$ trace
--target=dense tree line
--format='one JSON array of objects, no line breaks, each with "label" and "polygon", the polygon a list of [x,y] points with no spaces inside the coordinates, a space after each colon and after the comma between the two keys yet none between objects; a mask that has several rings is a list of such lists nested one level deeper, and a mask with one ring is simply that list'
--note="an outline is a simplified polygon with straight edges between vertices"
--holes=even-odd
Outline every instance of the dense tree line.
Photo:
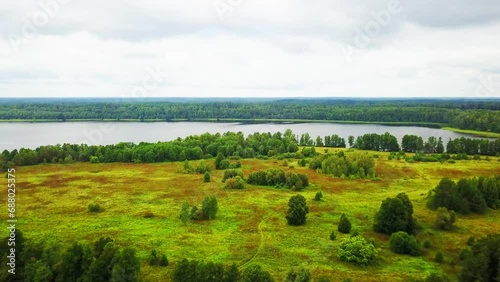
[{"label": "dense tree line", "polygon": [[66,248],[58,244],[38,243],[24,239],[21,231],[17,230],[16,239],[16,271],[14,275],[8,272],[8,261],[9,249],[7,238],[3,239],[0,246],[1,260],[1,266],[0,281],[24,281],[28,282],[41,281],[80,281],[84,282],[127,281],[139,281],[140,263],[134,249],[119,247],[110,237],[102,237],[92,245],[75,242]]},{"label": "dense tree line", "polygon": [[[288,158],[293,157],[311,157],[317,155],[314,147],[304,147],[300,153],[298,145],[301,140],[288,128],[283,135],[281,132],[272,133],[254,133],[245,137],[242,132],[231,132],[211,134],[207,133],[167,142],[148,143],[142,142],[138,144],[127,142],[109,145],[64,144],[41,146],[35,149],[4,150],[0,155],[0,165],[5,168],[15,165],[32,165],[42,163],[71,163],[76,161],[97,163],[122,162],[148,163],[157,162],[196,160],[215,157],[215,169],[239,168],[242,164],[237,161],[232,163],[227,158],[244,158],[284,156]],[[492,156],[500,154],[500,138],[493,141],[477,139],[460,138],[449,141],[446,147],[446,151],[451,154],[488,155]],[[359,149],[396,152],[400,149],[396,138],[388,133],[380,134],[367,134],[357,137],[352,147]],[[403,150],[421,153],[440,153],[443,149],[442,140],[431,137],[424,143],[421,137],[406,134],[403,139]],[[186,161],[184,169],[186,173],[199,173],[210,172],[212,167],[201,161],[195,169]],[[315,141],[303,141],[316,146],[319,140],[321,145],[340,146],[338,142],[344,142],[343,139],[337,139],[336,135],[327,136],[325,143],[320,137]],[[310,167],[314,169],[321,168],[324,157],[318,156],[319,159],[312,160]],[[345,177],[360,172],[359,166],[353,165],[344,172]],[[369,167],[363,167],[365,175],[371,175]],[[344,157],[345,162],[350,160]]]},{"label": "dense tree line", "polygon": [[40,120],[58,120],[62,121],[84,119],[98,120],[102,119],[119,120],[133,119],[140,120],[163,120],[168,121],[178,119],[186,120],[203,119],[276,119],[322,120],[381,122],[441,123],[464,129],[500,132],[500,105],[498,101],[431,100],[351,100],[347,99],[311,100],[244,101],[228,102],[223,101],[205,102],[194,101],[182,102],[155,100],[99,100],[1,100],[0,119],[9,120],[19,119]]},{"label": "dense tree line", "polygon": [[365,150],[386,151],[399,151],[399,146],[398,141],[396,137],[387,132],[380,135],[375,133],[371,134],[366,134],[362,136],[357,137],[355,142],[352,147]]},{"label": "dense tree line", "polygon": [[18,165],[32,165],[40,163],[70,163],[76,161],[89,162],[130,162],[143,163],[193,160],[212,157],[221,155],[222,161],[229,156],[248,158],[259,156],[271,156],[291,152],[296,152],[298,148],[292,131],[288,130],[284,133],[259,133],[251,134],[245,138],[242,132],[235,133],[229,132],[222,134],[211,134],[207,133],[197,136],[189,136],[184,139],[179,138],[173,141],[167,142],[148,143],[142,142],[138,144],[124,142],[113,145],[90,146],[85,144],[70,144],[41,146],[34,150],[21,148],[10,151],[4,150],[0,155],[0,163],[5,166]]},{"label": "dense tree line", "polygon": [[473,213],[485,213],[488,208],[495,209],[500,208],[500,176],[495,177],[463,178],[456,182],[448,178],[443,178],[437,186],[437,187],[432,190],[427,205],[432,208],[444,207],[455,212],[464,214]]}]

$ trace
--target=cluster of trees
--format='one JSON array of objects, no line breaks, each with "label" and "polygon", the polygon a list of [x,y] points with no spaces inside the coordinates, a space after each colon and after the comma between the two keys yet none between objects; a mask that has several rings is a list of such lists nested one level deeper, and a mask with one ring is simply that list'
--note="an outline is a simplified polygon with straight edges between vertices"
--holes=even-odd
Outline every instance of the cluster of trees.
[{"label": "cluster of trees", "polygon": [[373,158],[374,157],[366,153],[358,152],[350,152],[346,153],[342,151],[332,154],[328,153],[323,155],[319,155],[310,161],[309,166],[310,169],[319,170],[323,173],[337,177],[348,177],[357,178],[373,177],[375,174],[375,163]]},{"label": "cluster of trees", "polygon": [[463,262],[463,268],[459,278],[459,282],[480,281],[500,281],[500,234],[490,235],[477,241],[472,245],[471,250],[466,256]]},{"label": "cluster of trees", "polygon": [[[173,282],[250,282],[273,282],[275,281],[267,270],[264,270],[259,264],[252,264],[240,271],[236,265],[232,263],[228,268],[221,263],[205,262],[183,259],[175,267],[171,276]],[[294,268],[288,271],[284,280],[286,282],[309,282],[313,280],[310,273],[306,268]],[[324,277],[320,277],[318,281],[322,281],[329,282],[330,280]]]},{"label": "cluster of trees", "polygon": [[404,135],[402,141],[402,150],[406,152],[412,152],[417,153],[415,152],[434,153],[444,153],[444,147],[443,142],[441,136],[437,139],[431,136],[424,144],[422,137],[414,135]]},{"label": "cluster of trees", "polygon": [[249,175],[247,181],[248,184],[259,185],[263,186],[284,187],[294,190],[301,190],[309,185],[309,181],[308,177],[304,174],[297,174],[290,172],[285,172],[279,169],[269,169],[266,171],[262,171],[264,170],[254,172]]},{"label": "cluster of trees", "polygon": [[446,152],[449,154],[485,155],[494,156],[500,154],[500,137],[493,141],[482,139],[473,139],[461,137],[452,140],[450,139],[446,146]]},{"label": "cluster of trees", "polygon": [[357,137],[352,147],[365,150],[386,151],[399,151],[400,149],[398,141],[396,137],[392,135],[388,132],[379,135],[375,133],[369,134],[365,134],[362,136]]},{"label": "cluster of trees", "polygon": [[436,208],[443,207],[461,214],[476,213],[485,213],[487,208],[496,209],[500,207],[500,176],[492,177],[464,178],[455,183],[454,181],[448,178],[443,178],[437,186],[432,190],[427,204],[431,208]]},{"label": "cluster of trees", "polygon": [[187,281],[198,282],[207,281],[234,282],[241,281],[241,274],[235,264],[232,264],[229,268],[225,268],[221,263],[205,262],[201,262],[194,260],[190,260],[184,259],[177,264],[171,276],[173,282],[183,282]]},{"label": "cluster of trees", "polygon": [[212,101],[206,102],[188,101],[142,100],[141,101],[113,99],[103,100],[31,100],[3,100],[0,109],[0,119],[8,120],[19,119],[42,120],[58,120],[62,121],[80,119],[86,119],[99,120],[103,119],[118,120],[134,119],[143,121],[148,120],[160,120],[169,121],[173,120],[230,119],[288,119],[311,120],[363,121],[374,122],[442,123],[451,125],[458,128],[500,132],[500,107],[497,101],[477,101],[415,100],[362,100],[342,99],[312,100],[244,101],[228,102]]},{"label": "cluster of trees", "polygon": [[56,244],[37,243],[24,238],[21,231],[17,230],[16,239],[16,275],[7,272],[10,252],[7,238],[3,239],[0,247],[1,259],[1,266],[0,281],[24,281],[28,282],[43,281],[80,281],[84,282],[129,281],[138,281],[140,272],[140,262],[136,256],[135,250],[131,248],[123,248],[115,244],[111,238],[103,237],[96,241],[92,246],[76,242],[66,248]]}]

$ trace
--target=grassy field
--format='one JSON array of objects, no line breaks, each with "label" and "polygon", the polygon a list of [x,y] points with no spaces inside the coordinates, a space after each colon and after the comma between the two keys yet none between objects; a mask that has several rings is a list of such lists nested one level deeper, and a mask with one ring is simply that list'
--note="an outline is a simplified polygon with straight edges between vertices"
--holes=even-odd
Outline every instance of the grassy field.
[{"label": "grassy field", "polygon": [[[470,235],[480,237],[490,233],[500,233],[500,211],[490,211],[485,215],[459,216],[454,231],[447,232],[434,230],[435,212],[425,207],[427,193],[445,176],[453,178],[500,175],[500,164],[495,157],[490,161],[458,161],[454,164],[444,163],[408,163],[404,161],[388,160],[386,153],[377,153],[376,168],[379,179],[349,180],[334,178],[298,166],[295,159],[288,162],[290,166],[283,166],[283,161],[271,159],[267,160],[241,159],[244,176],[254,171],[274,167],[307,174],[312,185],[300,193],[306,197],[310,210],[306,225],[298,227],[287,226],[285,218],[288,199],[298,192],[248,185],[242,191],[229,191],[222,188],[222,171],[213,171],[211,183],[203,183],[203,175],[181,173],[183,163],[135,164],[50,164],[16,168],[19,227],[30,239],[68,244],[76,240],[90,243],[102,236],[112,236],[120,245],[135,247],[141,259],[145,260],[153,248],[167,254],[171,264],[166,268],[152,268],[143,263],[142,271],[145,281],[167,281],[175,262],[184,258],[236,264],[242,267],[251,263],[259,263],[280,282],[291,267],[302,266],[309,269],[314,277],[327,275],[337,282],[349,277],[354,281],[406,281],[425,277],[432,272],[444,272],[450,275],[456,274],[461,268],[454,262]],[[389,237],[372,232],[373,217],[383,199],[396,196],[400,192],[406,192],[413,202],[416,219],[424,229],[417,235],[420,242],[429,239],[433,246],[420,257],[393,254],[389,249]],[[348,215],[355,228],[366,237],[375,240],[380,253],[377,265],[367,267],[359,267],[342,262],[337,257],[337,248],[341,240],[350,236],[338,233],[336,242],[329,239],[330,231],[336,230],[341,213]],[[192,204],[201,204],[203,197],[215,193],[219,203],[219,212],[215,220],[182,224],[178,217],[181,204],[186,201]],[[88,213],[87,205],[93,202],[99,203],[105,210],[100,213]],[[438,250],[445,254],[445,263],[437,264],[433,258]],[[317,190],[323,191],[324,200],[319,202],[312,201]],[[5,203],[7,194],[2,192],[0,200]],[[156,216],[149,218],[143,216],[150,211]],[[7,219],[3,212],[1,220]]]}]

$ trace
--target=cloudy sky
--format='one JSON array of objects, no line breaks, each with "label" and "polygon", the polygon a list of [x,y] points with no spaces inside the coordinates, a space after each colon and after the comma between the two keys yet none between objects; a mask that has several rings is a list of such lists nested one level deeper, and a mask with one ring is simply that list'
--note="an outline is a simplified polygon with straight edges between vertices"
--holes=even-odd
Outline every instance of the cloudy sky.
[{"label": "cloudy sky", "polygon": [[3,2],[0,7],[0,97],[224,97],[468,97],[473,98],[500,97],[500,1],[496,0],[398,0],[317,0],[313,1],[297,0],[99,0],[18,0]]}]

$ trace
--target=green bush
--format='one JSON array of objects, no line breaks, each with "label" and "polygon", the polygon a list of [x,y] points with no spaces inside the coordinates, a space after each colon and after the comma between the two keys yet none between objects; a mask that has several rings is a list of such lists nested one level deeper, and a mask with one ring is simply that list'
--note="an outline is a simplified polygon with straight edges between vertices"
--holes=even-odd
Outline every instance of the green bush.
[{"label": "green bush", "polygon": [[311,275],[308,269],[300,268],[298,269],[293,269],[288,272],[286,277],[285,282],[307,282],[311,281]]},{"label": "green bush", "polygon": [[429,241],[428,239],[423,242],[423,247],[427,249],[429,249],[432,245],[430,241],[430,239]]},{"label": "green bush", "polygon": [[330,236],[330,240],[336,240],[336,235],[335,231],[333,231],[331,232],[329,238]]},{"label": "green bush", "polygon": [[420,255],[420,246],[416,238],[410,235],[403,231],[399,231],[392,234],[390,238],[390,247],[393,252],[400,254],[408,254],[414,256]]},{"label": "green bush", "polygon": [[209,172],[208,171],[204,173],[204,182],[207,183],[211,182],[211,177]]},{"label": "green bush", "polygon": [[361,265],[365,265],[372,264],[378,256],[378,252],[372,243],[367,242],[362,236],[355,236],[344,240],[340,244],[338,251],[338,257],[342,260],[347,262],[356,264]]},{"label": "green bush", "polygon": [[244,189],[244,181],[240,176],[236,176],[236,177],[228,179],[225,184],[224,187],[224,189]]},{"label": "green bush", "polygon": [[237,176],[243,178],[243,174],[242,171],[234,169],[226,169],[228,170],[224,170],[224,174],[222,182],[224,182],[228,179],[233,178]]},{"label": "green bush", "polygon": [[98,213],[102,211],[102,209],[100,205],[96,203],[92,203],[88,205],[88,211],[91,212]]},{"label": "green bush", "polygon": [[444,261],[444,256],[442,252],[440,251],[436,253],[435,258],[434,258],[436,262],[440,263]]},{"label": "green bush", "polygon": [[264,282],[273,282],[274,280],[271,276],[269,272],[262,269],[263,268],[259,265],[251,265],[244,269],[241,273],[241,277],[239,281],[242,282],[257,282],[255,281]]},{"label": "green bush", "polygon": [[451,230],[456,220],[456,216],[454,211],[448,211],[448,209],[444,207],[440,207],[437,211],[436,223],[435,223],[437,228],[443,230]]},{"label": "green bush", "polygon": [[317,201],[321,201],[323,197],[323,195],[321,191],[318,191],[315,195],[315,196],[314,200]]}]

